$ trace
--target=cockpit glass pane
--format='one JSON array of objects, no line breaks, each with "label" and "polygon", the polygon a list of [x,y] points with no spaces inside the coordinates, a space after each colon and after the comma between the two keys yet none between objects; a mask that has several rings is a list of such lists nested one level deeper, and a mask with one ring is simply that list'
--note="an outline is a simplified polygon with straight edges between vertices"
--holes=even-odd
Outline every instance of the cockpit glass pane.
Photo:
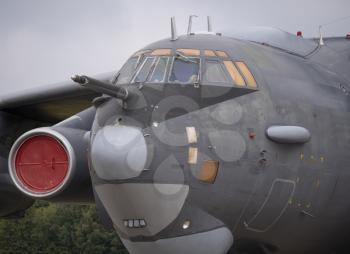
[{"label": "cockpit glass pane", "polygon": [[146,57],[146,58],[141,66],[139,71],[134,79],[135,84],[136,83],[140,83],[145,82],[149,74],[153,64],[155,58],[153,57]]},{"label": "cockpit glass pane", "polygon": [[199,59],[197,58],[192,58],[178,56],[174,58],[173,64],[171,72],[169,79],[170,82],[181,83],[193,83],[198,82],[199,64]]},{"label": "cockpit glass pane", "polygon": [[118,76],[117,79],[117,84],[124,84],[129,83],[132,77],[137,66],[138,61],[138,57],[132,57],[134,58],[130,58],[124,65],[120,71]]},{"label": "cockpit glass pane", "polygon": [[167,66],[169,61],[169,57],[159,57],[153,72],[149,80],[149,82],[156,83],[164,82]]},{"label": "cockpit glass pane", "polygon": [[205,67],[204,78],[203,76],[204,81],[209,82],[219,82],[221,83],[228,82],[225,73],[222,68],[220,63],[216,61],[207,61]]}]

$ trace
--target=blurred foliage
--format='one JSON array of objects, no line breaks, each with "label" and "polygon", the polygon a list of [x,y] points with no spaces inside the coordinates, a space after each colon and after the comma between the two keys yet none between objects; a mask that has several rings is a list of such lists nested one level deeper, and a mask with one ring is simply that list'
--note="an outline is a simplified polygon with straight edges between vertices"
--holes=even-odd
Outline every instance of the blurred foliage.
[{"label": "blurred foliage", "polygon": [[114,231],[106,231],[99,222],[95,206],[91,205],[87,206],[83,206],[60,204],[56,204],[44,202],[36,202],[34,206],[27,211],[25,217],[21,219],[0,220],[0,254],[33,253],[37,254],[44,253],[52,253],[69,254],[73,253],[96,254],[128,254]]}]

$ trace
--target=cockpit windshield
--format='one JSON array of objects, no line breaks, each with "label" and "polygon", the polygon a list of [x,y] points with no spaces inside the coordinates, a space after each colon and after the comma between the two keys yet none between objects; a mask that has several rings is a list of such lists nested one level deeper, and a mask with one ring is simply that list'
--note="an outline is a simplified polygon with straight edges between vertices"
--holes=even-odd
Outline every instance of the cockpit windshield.
[{"label": "cockpit windshield", "polygon": [[117,79],[117,84],[125,84],[129,83],[135,70],[137,66],[138,60],[140,58],[136,57],[132,57],[127,61],[120,71],[118,76]]},{"label": "cockpit windshield", "polygon": [[133,81],[135,82],[133,83],[141,83],[146,81],[152,67],[155,59],[155,57],[146,57],[143,63],[142,64],[140,69],[136,75]]},{"label": "cockpit windshield", "polygon": [[187,57],[181,55],[177,55],[174,59],[169,79],[170,82],[177,83],[194,83],[198,82],[199,72],[199,58]]},{"label": "cockpit windshield", "polygon": [[214,84],[222,86],[224,84],[233,85],[237,87],[257,89],[258,87],[254,76],[245,62],[241,60],[234,60],[224,51],[210,49],[204,50],[179,48],[175,50],[171,49],[161,48],[162,49],[146,50],[140,51],[134,54],[126,63],[122,68],[113,83],[120,84],[140,83],[145,84],[155,83],[184,84],[195,84],[196,86],[200,83],[206,84]]},{"label": "cockpit windshield", "polygon": [[224,71],[224,70],[221,65],[218,61],[214,61],[208,60],[210,61],[206,61],[203,78],[203,81],[206,82],[211,83],[209,82],[216,83],[229,83],[229,82]]},{"label": "cockpit windshield", "polygon": [[148,81],[152,83],[157,83],[164,82],[166,73],[167,66],[169,61],[169,57],[159,57],[157,61],[151,76],[150,77]]}]

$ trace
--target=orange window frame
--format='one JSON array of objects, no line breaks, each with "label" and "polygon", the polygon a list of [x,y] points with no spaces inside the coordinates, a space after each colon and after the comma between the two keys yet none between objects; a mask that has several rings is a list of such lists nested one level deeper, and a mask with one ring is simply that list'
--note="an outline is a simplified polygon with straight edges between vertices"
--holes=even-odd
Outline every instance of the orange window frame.
[{"label": "orange window frame", "polygon": [[172,49],[162,48],[164,49],[156,49],[152,51],[151,55],[154,56],[170,56],[172,53]]},{"label": "orange window frame", "polygon": [[242,74],[245,79],[246,83],[247,83],[248,87],[255,88],[257,88],[257,83],[253,75],[246,64],[242,61],[236,61],[235,64],[239,70]]},{"label": "orange window frame", "polygon": [[204,50],[204,55],[208,57],[216,57],[216,55],[214,51],[212,50]]},{"label": "orange window frame", "polygon": [[218,57],[227,58],[228,58],[228,56],[226,52],[217,50],[215,52]]},{"label": "orange window frame", "polygon": [[223,62],[225,67],[226,67],[227,72],[228,72],[235,84],[236,85],[240,87],[245,87],[246,85],[246,83],[244,79],[239,71],[233,62],[233,61],[228,60],[224,60]]}]

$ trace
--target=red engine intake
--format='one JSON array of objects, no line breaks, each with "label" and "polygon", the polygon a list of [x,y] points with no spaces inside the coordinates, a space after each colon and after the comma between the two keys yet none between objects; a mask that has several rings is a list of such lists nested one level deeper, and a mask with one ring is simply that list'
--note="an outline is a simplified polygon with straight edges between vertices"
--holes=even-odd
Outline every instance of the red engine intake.
[{"label": "red engine intake", "polygon": [[21,136],[15,143],[10,151],[9,160],[9,166],[11,178],[19,189],[24,193],[34,198],[48,198],[56,195],[66,188],[70,181],[73,175],[75,167],[75,156],[74,151],[69,141],[60,133],[49,128],[40,128],[28,132]]}]

